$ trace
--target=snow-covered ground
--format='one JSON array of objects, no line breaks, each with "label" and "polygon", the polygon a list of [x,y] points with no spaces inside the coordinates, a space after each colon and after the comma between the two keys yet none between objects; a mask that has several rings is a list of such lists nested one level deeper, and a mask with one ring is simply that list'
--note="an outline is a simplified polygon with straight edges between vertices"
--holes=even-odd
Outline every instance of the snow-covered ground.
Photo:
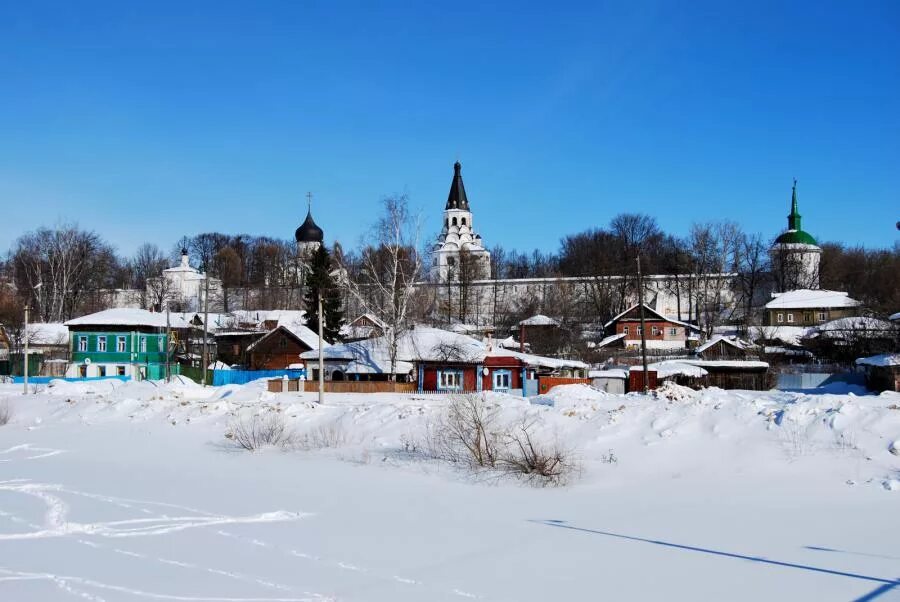
[{"label": "snow-covered ground", "polygon": [[[559,387],[535,401],[491,394],[503,422],[534,421],[537,435],[575,451],[582,466],[580,478],[562,488],[535,488],[508,478],[466,472],[409,450],[421,449],[448,401],[436,395],[329,395],[320,407],[311,394],[269,394],[261,383],[204,389],[189,382],[164,384],[104,382],[60,383],[23,398],[17,385],[0,385],[0,407],[9,406],[12,421],[0,429],[0,601],[38,600],[238,602],[316,600],[900,600],[900,463],[890,446],[900,439],[900,394],[865,395],[862,391],[817,394],[670,389],[655,397],[607,395],[584,386]],[[235,417],[274,412],[283,416],[302,442],[337,444],[324,450],[238,452],[224,436]]]}]

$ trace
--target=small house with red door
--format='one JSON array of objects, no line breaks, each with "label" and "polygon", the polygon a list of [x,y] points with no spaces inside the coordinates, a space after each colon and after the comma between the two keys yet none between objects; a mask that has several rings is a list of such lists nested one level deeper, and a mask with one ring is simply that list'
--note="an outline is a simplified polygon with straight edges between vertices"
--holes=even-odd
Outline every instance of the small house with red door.
[{"label": "small house with red door", "polygon": [[[667,317],[644,304],[644,331],[647,349],[686,349],[689,340],[696,339],[699,335],[700,329],[695,325],[672,318]],[[641,329],[640,306],[636,304],[618,315],[604,325],[604,329],[608,337],[616,336],[615,342],[620,342],[626,349],[641,347]]]}]

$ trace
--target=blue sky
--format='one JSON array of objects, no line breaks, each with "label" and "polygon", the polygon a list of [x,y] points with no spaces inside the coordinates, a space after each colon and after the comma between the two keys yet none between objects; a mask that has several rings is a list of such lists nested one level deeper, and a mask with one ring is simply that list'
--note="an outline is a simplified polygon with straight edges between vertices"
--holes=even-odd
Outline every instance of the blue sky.
[{"label": "blue sky", "polygon": [[804,227],[820,239],[872,246],[894,245],[900,202],[900,2],[852,2],[393,3],[387,2],[4,2],[0,8],[0,250],[34,227],[73,220],[100,233],[127,255],[146,240],[168,249],[182,235],[211,230],[289,237],[305,215],[305,192],[314,192],[314,215],[329,239],[355,246],[374,220],[383,195],[405,192],[424,215],[428,235],[437,232],[455,160],[459,157],[476,224],[487,245],[555,251],[562,236],[607,223],[617,212],[638,211],[654,215],[666,230],[683,235],[694,221],[728,218],[769,237],[785,227],[792,177],[797,177]]}]

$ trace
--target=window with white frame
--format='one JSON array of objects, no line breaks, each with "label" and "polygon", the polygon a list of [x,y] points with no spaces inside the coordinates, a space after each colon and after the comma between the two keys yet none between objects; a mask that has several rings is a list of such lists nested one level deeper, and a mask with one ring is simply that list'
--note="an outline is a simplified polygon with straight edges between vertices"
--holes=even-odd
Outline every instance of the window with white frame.
[{"label": "window with white frame", "polygon": [[675,327],[673,327],[669,329],[669,332],[670,336],[677,336],[678,334],[678,329]]},{"label": "window with white frame", "polygon": [[657,326],[652,326],[651,329],[651,336],[658,336],[659,332],[659,330]]},{"label": "window with white frame", "polygon": [[438,389],[445,390],[459,390],[463,388],[463,372],[460,370],[444,370],[438,372]]},{"label": "window with white frame", "polygon": [[493,373],[493,390],[498,391],[508,391],[511,387],[511,372],[508,370],[495,370]]},{"label": "window with white frame", "polygon": [[147,351],[147,337],[143,335],[140,339],[140,341],[139,345],[140,353],[146,353]]},{"label": "window with white frame", "polygon": [[160,336],[157,338],[158,342],[158,351],[162,352],[165,351],[165,338],[164,336]]},{"label": "window with white frame", "polygon": [[623,334],[628,335],[629,333],[629,329],[628,325],[624,325],[623,328]]},{"label": "window with white frame", "polygon": [[78,352],[86,352],[88,345],[88,336],[78,336]]},{"label": "window with white frame", "polygon": [[97,339],[97,352],[107,352],[107,336],[99,336]]},{"label": "window with white frame", "polygon": [[826,319],[826,313],[825,311],[822,311],[818,312],[818,320],[821,321],[825,321]]},{"label": "window with white frame", "polygon": [[784,314],[780,312],[778,313],[777,314],[777,322],[779,323],[783,323],[784,321]]},{"label": "window with white frame", "polygon": [[789,323],[793,323],[794,321],[794,314],[792,313],[788,313],[787,316],[787,322]]},{"label": "window with white frame", "polygon": [[117,336],[116,341],[116,352],[122,353],[126,351],[126,336]]}]

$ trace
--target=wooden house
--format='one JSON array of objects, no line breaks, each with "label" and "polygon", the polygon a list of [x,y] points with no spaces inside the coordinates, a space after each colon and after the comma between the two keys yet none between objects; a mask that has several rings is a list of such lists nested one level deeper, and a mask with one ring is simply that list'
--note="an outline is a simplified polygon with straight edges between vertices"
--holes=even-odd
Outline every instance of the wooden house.
[{"label": "wooden house", "polygon": [[[700,329],[695,325],[672,318],[668,318],[645,304],[644,309],[644,318],[645,338],[648,349],[670,349],[674,350],[687,348],[689,340],[695,339],[699,335]],[[636,304],[616,316],[603,326],[610,344],[619,344],[627,348],[637,348],[641,346],[641,330],[640,307]]]}]

